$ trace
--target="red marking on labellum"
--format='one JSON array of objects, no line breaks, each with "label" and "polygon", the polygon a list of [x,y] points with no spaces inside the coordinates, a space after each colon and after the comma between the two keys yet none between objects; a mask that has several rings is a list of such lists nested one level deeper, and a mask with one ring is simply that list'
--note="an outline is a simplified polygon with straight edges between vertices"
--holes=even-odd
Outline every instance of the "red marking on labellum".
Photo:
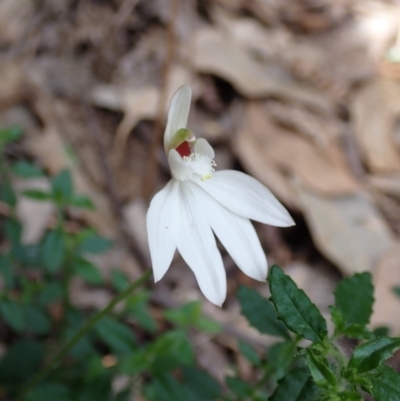
[{"label": "red marking on labellum", "polygon": [[181,157],[190,156],[191,152],[191,151],[190,147],[189,142],[185,141],[177,147],[176,150],[179,153]]}]

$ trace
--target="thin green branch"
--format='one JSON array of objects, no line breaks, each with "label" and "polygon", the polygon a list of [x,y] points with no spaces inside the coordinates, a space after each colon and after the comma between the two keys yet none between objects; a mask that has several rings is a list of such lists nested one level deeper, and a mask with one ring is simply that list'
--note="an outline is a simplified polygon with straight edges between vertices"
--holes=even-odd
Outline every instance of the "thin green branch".
[{"label": "thin green branch", "polygon": [[121,301],[128,297],[131,293],[146,282],[151,277],[151,270],[148,270],[139,278],[114,298],[112,300],[106,307],[91,317],[85,325],[73,336],[69,342],[65,344],[57,354],[53,357],[51,361],[36,374],[24,387],[16,400],[19,401],[23,399],[45,376],[53,370],[67,353],[77,344],[79,340],[83,338],[96,324],[100,320],[109,312]]}]

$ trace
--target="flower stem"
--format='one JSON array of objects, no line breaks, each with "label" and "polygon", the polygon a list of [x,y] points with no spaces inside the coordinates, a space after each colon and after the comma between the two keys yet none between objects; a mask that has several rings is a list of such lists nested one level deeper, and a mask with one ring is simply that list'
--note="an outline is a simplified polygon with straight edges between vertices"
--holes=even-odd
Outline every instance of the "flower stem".
[{"label": "flower stem", "polygon": [[151,277],[151,270],[147,270],[140,278],[135,281],[124,290],[111,300],[109,304],[103,309],[92,316],[88,321],[60,350],[51,360],[48,364],[41,369],[24,387],[16,400],[19,401],[23,399],[28,393],[32,389],[52,370],[73,347],[76,343],[86,335],[96,324],[100,320],[109,312],[121,301],[128,297],[133,291],[145,283]]}]

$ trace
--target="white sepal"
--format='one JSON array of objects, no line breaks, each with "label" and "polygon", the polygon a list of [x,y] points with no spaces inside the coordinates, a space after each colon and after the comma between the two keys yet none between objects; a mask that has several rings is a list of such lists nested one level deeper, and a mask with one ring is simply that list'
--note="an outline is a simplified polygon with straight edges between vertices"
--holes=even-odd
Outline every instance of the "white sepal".
[{"label": "white sepal", "polygon": [[187,180],[186,182],[179,183],[181,192],[180,227],[179,235],[177,238],[177,244],[178,250],[195,275],[202,292],[209,301],[217,305],[221,306],[225,299],[227,289],[226,276],[221,255],[217,247],[215,239],[210,226],[205,218],[199,211],[201,208],[200,201],[192,192]]},{"label": "white sepal", "polygon": [[170,180],[166,187],[156,194],[152,200],[147,215],[147,229],[150,252],[154,275],[155,282],[159,281],[165,274],[171,264],[177,245],[176,237],[179,229],[179,218],[180,198],[179,183],[174,180]]},{"label": "white sepal", "polygon": [[194,176],[190,178],[211,196],[232,212],[243,217],[266,224],[281,227],[287,227],[295,224],[289,213],[270,191],[258,181],[250,176],[238,171],[230,170],[222,170],[214,173],[212,179],[203,181]]},{"label": "white sepal", "polygon": [[264,281],[266,280],[268,269],[267,261],[259,240],[254,228],[250,221],[231,212],[200,188],[194,182],[186,182],[185,185],[191,185],[192,192],[198,200],[197,204],[200,205],[199,213],[207,220],[215,234],[239,268],[247,275],[255,280]]}]

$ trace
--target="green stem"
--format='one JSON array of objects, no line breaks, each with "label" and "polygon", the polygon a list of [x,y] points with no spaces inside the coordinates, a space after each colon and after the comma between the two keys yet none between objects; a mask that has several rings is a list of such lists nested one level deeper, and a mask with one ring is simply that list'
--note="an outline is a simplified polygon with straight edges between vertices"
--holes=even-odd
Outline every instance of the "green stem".
[{"label": "green stem", "polygon": [[44,367],[25,385],[16,401],[22,400],[28,393],[34,387],[52,370],[73,347],[76,343],[86,335],[96,324],[99,320],[109,312],[121,301],[126,298],[136,289],[145,283],[151,277],[151,270],[149,270],[114,298],[111,301],[106,307],[91,317],[88,321],[60,350],[45,367]]}]

